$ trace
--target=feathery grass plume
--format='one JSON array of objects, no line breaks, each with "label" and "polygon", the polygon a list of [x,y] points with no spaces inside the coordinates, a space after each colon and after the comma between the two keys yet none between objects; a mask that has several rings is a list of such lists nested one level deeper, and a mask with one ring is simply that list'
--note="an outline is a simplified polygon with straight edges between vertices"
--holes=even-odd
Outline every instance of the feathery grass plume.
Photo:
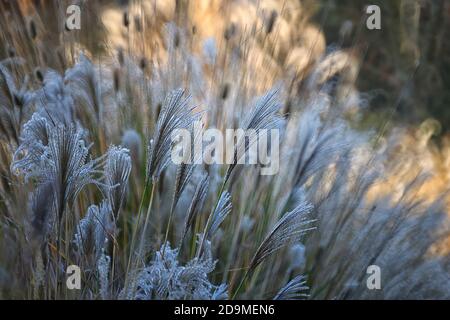
[{"label": "feathery grass plume", "polygon": [[76,232],[73,241],[81,257],[86,256],[94,256],[96,262],[100,257],[103,251],[104,246],[111,229],[112,217],[111,207],[108,201],[102,201],[100,207],[96,205],[91,205],[88,209],[86,216],[81,220],[76,228]]},{"label": "feathery grass plume", "polygon": [[[182,163],[178,165],[177,171],[175,179],[175,185],[173,195],[172,203],[170,208],[169,217],[167,224],[166,231],[164,239],[164,243],[167,242],[169,230],[171,226],[173,214],[180,197],[184,189],[188,183],[193,173],[195,168],[195,164],[197,159],[194,159],[195,155],[192,155],[192,149],[195,148],[196,143],[199,142],[200,137],[194,135],[194,126],[192,123],[190,129],[191,137],[194,136],[193,140],[192,139],[188,149],[183,151],[183,156]],[[183,147],[186,148],[186,146]]]},{"label": "feathery grass plume", "polygon": [[290,281],[282,288],[278,292],[273,299],[276,300],[290,300],[305,299],[309,296],[307,293],[309,289],[306,283],[306,277],[299,275]]},{"label": "feathery grass plume", "polygon": [[127,186],[132,166],[129,154],[129,150],[121,147],[111,146],[108,150],[106,158],[104,173],[106,180],[108,199],[111,205],[114,219],[118,218],[119,211],[125,196]]},{"label": "feathery grass plume", "polygon": [[191,122],[188,129],[192,138],[190,142],[189,146],[185,145],[182,147],[186,150],[183,150],[183,158],[181,162],[178,166],[175,181],[174,198],[173,205],[177,206],[176,205],[184,189],[189,182],[196,167],[195,164],[199,163],[199,155],[191,153],[195,149],[196,145],[201,144],[201,140],[202,130],[196,131],[194,121],[200,121],[200,113],[196,113],[196,114],[192,116]]},{"label": "feathery grass plume", "polygon": [[[421,299],[426,299],[432,296],[438,296],[442,298],[449,298],[449,292],[443,288],[450,286],[450,278],[437,270],[444,268],[448,254],[441,257],[431,254],[433,245],[442,236],[449,236],[449,227],[446,215],[442,209],[442,204],[438,201],[427,206],[417,201],[408,203],[403,200],[389,208],[389,203],[381,198],[366,218],[358,223],[365,223],[354,236],[349,247],[345,248],[342,243],[339,251],[348,248],[348,256],[358,257],[350,265],[346,259],[339,261],[341,274],[339,279],[340,289],[333,288],[327,293],[342,299],[354,299],[358,297],[369,299],[396,299],[400,298]],[[365,275],[357,269],[362,266],[366,270],[369,265],[378,265],[383,271],[383,290],[379,292],[364,292],[365,282]],[[352,230],[342,230],[343,236]],[[383,203],[388,203],[388,207],[383,208]],[[429,277],[430,273],[436,276]]]},{"label": "feathery grass plume", "polygon": [[67,88],[70,92],[75,101],[84,106],[95,115],[95,120],[100,121],[103,110],[103,105],[101,83],[98,75],[92,63],[84,54],[80,54],[79,60],[74,67],[65,72],[64,81]]},{"label": "feathery grass plume", "polygon": [[210,239],[217,231],[224,220],[231,211],[232,209],[231,197],[229,192],[225,191],[221,195],[217,205],[215,209],[212,213],[212,217],[210,227],[205,231],[206,237]]},{"label": "feathery grass plume", "polygon": [[286,213],[275,225],[270,233],[268,234],[259,247],[253,257],[249,267],[249,273],[251,272],[262,262],[269,256],[283,247],[301,240],[302,236],[307,232],[314,229],[313,227],[308,227],[314,220],[308,220],[307,216],[313,208],[313,206],[307,202],[303,202],[291,211]]},{"label": "feathery grass plume", "polygon": [[39,177],[41,174],[41,159],[43,156],[49,143],[50,137],[49,137],[51,129],[46,118],[39,115],[39,113],[34,113],[29,121],[24,125],[20,139],[21,143],[16,150],[13,156],[13,161],[11,165],[12,173],[24,175],[25,181],[33,177]]},{"label": "feathery grass plume", "polygon": [[208,194],[209,179],[209,175],[205,174],[200,181],[197,186],[187,213],[184,228],[181,239],[181,244],[184,239],[188,231],[192,225],[196,217],[202,208],[206,198]]},{"label": "feathery grass plume", "polygon": [[[147,157],[147,167],[145,189],[151,181],[152,185],[152,190],[143,229],[141,236],[141,243],[140,248],[142,248],[144,239],[147,229],[153,197],[153,193],[155,185],[165,167],[169,164],[172,145],[173,134],[175,130],[183,128],[185,129],[190,128],[195,118],[191,111],[195,108],[188,105],[189,97],[185,95],[184,90],[179,89],[170,93],[166,98],[156,124],[155,132],[153,138],[149,141]],[[172,214],[172,210],[169,217],[169,223],[166,230],[165,241],[167,239],[167,235],[170,225]],[[139,218],[142,211],[139,209]],[[163,256],[165,251],[163,246]]]},{"label": "feathery grass plume", "polygon": [[194,119],[192,112],[194,108],[188,105],[189,98],[185,95],[184,90],[178,89],[168,94],[164,102],[156,125],[155,132],[152,139],[150,139],[148,146],[147,169],[147,180],[157,181],[159,178],[162,172],[169,163],[172,144],[172,133],[177,129],[190,127]]},{"label": "feathery grass plume", "polygon": [[[195,164],[197,163],[196,155],[191,153],[197,143],[201,143],[200,140],[200,133],[196,135],[194,133],[195,129],[193,124],[191,124],[190,128],[190,133],[193,138],[190,142],[189,146],[184,145],[183,148],[188,150],[183,150],[183,157],[182,162],[178,166],[175,179],[175,185],[173,194],[172,205],[171,203],[169,218],[164,242],[167,242],[168,231],[170,227],[172,216],[180,197],[189,181],[190,180],[195,168]],[[197,115],[194,117],[197,118]]]},{"label": "feathery grass plume", "polygon": [[216,288],[211,298],[211,300],[227,300],[228,298],[228,290],[227,285],[222,283]]},{"label": "feathery grass plume", "polygon": [[40,113],[41,116],[45,117],[54,124],[59,123],[69,126],[75,124],[74,115],[74,101],[70,91],[65,85],[63,77],[60,74],[53,70],[47,70],[43,76],[42,72],[38,72],[42,77],[43,87],[31,93],[30,103],[34,104],[36,111]]},{"label": "feathery grass plume", "polygon": [[57,216],[61,219],[67,204],[72,203],[80,191],[90,183],[99,186],[103,185],[96,176],[102,173],[100,169],[103,161],[103,157],[92,160],[88,160],[89,152],[82,137],[82,131],[73,127],[67,127],[58,125],[50,129],[49,142],[45,148],[38,169],[38,178],[43,183],[48,182],[53,184],[57,206]]},{"label": "feathery grass plume", "polygon": [[309,108],[293,121],[299,121],[295,130],[296,132],[292,132],[292,139],[295,139],[295,148],[293,152],[298,156],[295,161],[294,180],[296,185],[301,186],[314,174],[319,171],[324,169],[340,157],[345,156],[352,147],[359,144],[362,138],[355,135],[349,130],[348,131],[342,121],[337,120],[331,125],[325,125],[320,118],[320,105],[312,104],[317,106],[315,110]]},{"label": "feathery grass plume", "polygon": [[255,129],[257,133],[260,130],[267,129],[278,128],[282,121],[282,117],[278,114],[281,104],[279,103],[278,92],[277,90],[272,90],[267,93],[256,101],[254,106],[251,111],[249,115],[244,122],[244,129]]},{"label": "feathery grass plume", "polygon": [[[246,130],[254,129],[257,137],[260,130],[267,130],[279,128],[282,122],[282,118],[278,113],[281,105],[278,101],[278,90],[271,90],[263,96],[257,99],[248,115],[245,119],[242,128]],[[247,142],[244,136],[236,144],[234,152],[234,161],[228,168],[224,179],[224,183],[227,182],[236,166],[240,157],[242,157],[252,144],[256,142],[254,138]]]},{"label": "feathery grass plume", "polygon": [[206,240],[212,238],[219,228],[221,224],[229,213],[230,213],[232,208],[230,192],[221,190],[220,196],[215,206],[209,216],[205,225],[203,233],[199,235],[200,239],[196,255],[198,258],[203,252],[203,248]]},{"label": "feathery grass plume", "polygon": [[212,272],[215,267],[215,263],[212,258],[209,240],[205,245],[205,253],[199,258],[195,258],[187,263],[185,266],[180,265],[178,258],[179,253],[177,249],[171,249],[170,244],[165,245],[164,259],[162,251],[157,251],[154,258],[148,267],[147,267],[140,273],[138,281],[138,290],[135,298],[141,300],[153,299],[162,300],[178,300],[195,299],[206,300],[226,298],[226,287],[224,284],[217,286],[212,284],[208,279],[208,274]]},{"label": "feathery grass plume", "polygon": [[[442,231],[448,230],[439,202],[427,205],[419,199],[416,188],[424,182],[416,178],[401,190],[399,195],[389,194],[385,196],[378,195],[372,200],[368,196],[370,189],[375,186],[367,168],[363,162],[359,171],[354,170],[342,176],[344,171],[338,167],[339,177],[328,187],[314,187],[311,191],[311,195],[325,193],[320,195],[313,213],[318,222],[316,232],[312,233],[305,243],[307,256],[307,261],[314,261],[314,265],[307,264],[308,279],[311,284],[311,297],[315,299],[356,299],[367,298],[371,299],[417,297],[434,296],[439,290],[439,296],[446,296],[440,284],[428,280],[425,261],[433,261],[438,264],[430,251],[433,243],[437,243]],[[383,269],[383,290],[368,291],[366,285],[367,267],[374,264]],[[416,288],[413,292],[406,290],[398,291],[389,289],[399,288],[402,281]],[[412,278],[412,268],[416,271],[416,277]],[[428,291],[429,287],[434,287],[435,293]],[[343,163],[339,166],[348,167],[348,164]],[[393,285],[387,290],[388,283]]]}]

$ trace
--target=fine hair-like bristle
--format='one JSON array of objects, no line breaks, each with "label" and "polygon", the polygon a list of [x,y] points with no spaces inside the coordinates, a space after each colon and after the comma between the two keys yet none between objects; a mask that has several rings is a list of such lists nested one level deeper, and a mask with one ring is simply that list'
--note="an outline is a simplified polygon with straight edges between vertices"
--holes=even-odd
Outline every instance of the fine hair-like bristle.
[{"label": "fine hair-like bristle", "polygon": [[278,292],[273,299],[276,300],[285,300],[304,299],[308,297],[307,293],[309,289],[306,283],[306,277],[299,275],[301,276],[297,276],[290,281],[283,287]]},{"label": "fine hair-like bristle", "polygon": [[308,219],[307,215],[309,214],[313,207],[309,204],[303,202],[298,205],[292,211],[288,212],[277,222],[269,233],[262,242],[254,255],[250,264],[249,269],[251,271],[253,270],[268,257],[275,252],[285,246],[300,240],[307,232],[314,229],[311,225],[313,221]]},{"label": "fine hair-like bristle", "polygon": [[166,97],[157,121],[155,131],[152,139],[149,140],[148,148],[147,169],[147,180],[158,180],[162,172],[169,163],[170,157],[172,133],[177,129],[184,128],[189,128],[194,119],[192,113],[193,107],[188,106],[188,97],[185,95],[184,90],[179,89],[172,92]]},{"label": "fine hair-like bristle", "polygon": [[112,146],[108,149],[105,166],[105,173],[108,197],[109,200],[112,207],[112,211],[115,219],[117,219],[120,209],[124,199],[132,166],[131,160],[128,149],[121,148],[121,147]]}]

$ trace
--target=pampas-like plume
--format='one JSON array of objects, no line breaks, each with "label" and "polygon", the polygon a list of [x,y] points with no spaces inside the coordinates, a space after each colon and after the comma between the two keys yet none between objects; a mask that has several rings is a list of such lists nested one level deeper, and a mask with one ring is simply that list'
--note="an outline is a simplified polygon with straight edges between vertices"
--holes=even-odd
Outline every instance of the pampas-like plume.
[{"label": "pampas-like plume", "polygon": [[[191,153],[197,143],[201,143],[200,140],[200,134],[195,135],[194,125],[191,125],[189,129],[193,138],[187,150],[184,150],[182,163],[178,167],[176,176],[175,181],[175,186],[172,204],[171,212],[173,212],[178,201],[184,189],[188,183],[194,171],[195,167],[194,163],[197,163],[197,159],[195,158],[199,156]],[[192,120],[199,118],[194,116]]]},{"label": "pampas-like plume", "polygon": [[294,181],[297,186],[302,186],[306,181],[310,177],[317,172],[324,169],[339,156],[344,156],[349,150],[360,142],[360,138],[356,135],[351,134],[351,132],[347,132],[345,127],[340,121],[334,121],[338,123],[336,124],[325,126],[320,119],[320,111],[318,105],[317,109],[308,110],[302,113],[297,126],[297,132],[293,134],[292,139],[295,139],[297,154],[294,165],[296,166],[294,171],[295,177]]},{"label": "pampas-like plume", "polygon": [[[280,124],[282,123],[282,119],[278,112],[281,106],[277,97],[278,92],[275,89],[267,93],[258,99],[243,123],[243,130],[254,130],[257,136],[258,132],[263,129],[267,130],[279,128]],[[236,166],[239,159],[249,149],[252,144],[256,142],[255,139],[247,142],[244,136],[237,143],[234,152],[234,162],[230,164],[227,170],[224,181],[227,182]]]},{"label": "pampas-like plume", "polygon": [[211,223],[209,227],[206,231],[206,237],[210,239],[216,232],[219,228],[221,224],[230,212],[232,208],[231,199],[230,193],[225,191],[222,194],[215,209],[212,214]]},{"label": "pampas-like plume", "polygon": [[88,209],[86,216],[80,221],[77,227],[77,231],[74,237],[74,243],[78,251],[82,255],[88,255],[93,254],[96,259],[100,257],[106,240],[110,230],[111,220],[111,207],[107,201],[103,201],[99,207],[96,205],[91,205]]},{"label": "pampas-like plume", "polygon": [[193,164],[183,163],[178,166],[178,167],[175,180],[175,186],[173,195],[173,199],[171,209],[172,213],[175,208],[177,203],[184,189],[192,176],[195,167]]},{"label": "pampas-like plume", "polygon": [[[173,195],[172,203],[170,212],[172,214],[175,208],[184,189],[188,183],[193,174],[195,167],[196,162],[197,164],[197,159],[195,159],[196,154],[192,154],[192,151],[195,147],[196,143],[200,143],[200,135],[195,135],[194,132],[195,132],[193,122],[189,128],[192,139],[189,145],[184,145],[183,156],[182,162],[178,166],[176,175],[175,180],[175,185]],[[190,120],[198,119],[197,115]]]},{"label": "pampas-like plume", "polygon": [[[188,105],[189,98],[184,94],[184,90],[179,89],[170,93],[166,98],[162,109],[159,115],[155,131],[154,138],[149,141],[148,149],[146,186],[150,180],[154,183],[158,180],[162,172],[168,164],[170,159],[170,153],[172,146],[172,140],[175,130],[183,128],[185,129],[191,127],[195,118],[192,113],[193,107]],[[172,217],[173,210],[177,200],[177,189],[181,195],[183,185],[188,181],[183,178],[189,178],[190,170],[186,167],[182,167],[184,172],[178,172],[177,177],[176,188],[168,223],[165,234],[164,245],[167,241],[168,234]],[[151,204],[149,204],[142,234],[143,239],[147,228]],[[164,248],[162,251],[164,256]]]},{"label": "pampas-like plume", "polygon": [[299,275],[290,281],[283,287],[279,291],[275,296],[273,300],[294,300],[298,299],[307,298],[309,294],[305,293],[310,289],[306,285],[306,277]]},{"label": "pampas-like plume", "polygon": [[60,219],[68,202],[71,203],[82,189],[89,184],[102,185],[94,175],[101,174],[100,167],[104,157],[93,160],[88,160],[88,150],[82,138],[82,131],[78,130],[73,127],[68,128],[64,126],[58,125],[52,129],[48,146],[45,150],[43,158],[40,176],[40,180],[53,183],[57,204],[57,212]]},{"label": "pampas-like plume", "polygon": [[229,213],[230,213],[232,208],[230,192],[225,191],[220,193],[220,197],[217,202],[213,210],[208,219],[203,232],[200,236],[199,244],[196,255],[198,258],[203,252],[203,248],[205,244],[206,239],[211,239],[216,232],[219,228],[221,224]]},{"label": "pampas-like plume", "polygon": [[211,298],[211,300],[227,300],[228,298],[228,294],[227,289],[228,291],[227,285],[222,283],[222,284],[219,285],[214,292]]},{"label": "pampas-like plume", "polygon": [[96,120],[99,121],[103,110],[102,94],[99,80],[93,65],[89,59],[85,55],[81,54],[79,58],[79,61],[73,68],[66,71],[64,80],[68,89],[77,101],[87,107],[89,111],[95,114]]},{"label": "pampas-like plume", "polygon": [[180,265],[178,259],[178,249],[172,249],[168,243],[164,245],[166,251],[157,251],[154,259],[149,266],[144,269],[138,277],[138,292],[134,298],[143,300],[152,299],[167,299],[171,300],[190,299],[196,299],[209,300],[227,297],[225,284],[218,286],[213,285],[208,279],[208,274],[212,272],[215,267],[215,263],[212,258],[210,243],[207,241],[205,245],[205,253],[202,257],[191,260],[184,266]]},{"label": "pampas-like plume", "polygon": [[129,154],[129,150],[119,147],[111,146],[108,151],[106,159],[105,170],[105,175],[107,188],[108,200],[110,201],[113,213],[115,219],[117,219],[125,194],[132,166]]},{"label": "pampas-like plume", "polygon": [[24,125],[21,137],[20,136],[21,143],[18,147],[13,156],[13,161],[11,167],[12,172],[14,173],[23,175],[26,181],[30,178],[40,175],[41,158],[44,154],[50,138],[49,135],[51,129],[46,118],[42,117],[38,113],[34,113],[31,119]]},{"label": "pampas-like plume", "polygon": [[185,224],[181,240],[182,243],[188,231],[195,219],[195,218],[202,208],[202,207],[207,196],[208,189],[209,183],[209,177],[206,173],[198,184],[187,213]]},{"label": "pampas-like plume", "polygon": [[[169,230],[172,220],[173,213],[180,197],[183,191],[190,179],[193,173],[195,168],[194,163],[196,163],[193,156],[191,151],[194,147],[196,142],[199,138],[199,136],[195,136],[192,142],[189,146],[188,150],[185,150],[183,162],[178,166],[177,172],[175,180],[175,186],[168,222],[166,229],[166,235],[165,233],[164,244],[167,240]],[[191,133],[193,136],[194,129],[191,125]]]},{"label": "pampas-like plume", "polygon": [[272,90],[267,93],[263,96],[257,100],[249,115],[244,122],[244,129],[253,129],[259,132],[259,130],[266,129],[278,128],[282,121],[282,119],[278,112],[281,106],[278,100],[278,90]]},{"label": "pampas-like plume", "polygon": [[66,86],[63,78],[60,74],[53,70],[48,70],[44,75],[39,70],[39,74],[43,77],[43,87],[31,93],[30,94],[29,101],[34,104],[37,111],[55,125],[59,122],[60,123],[69,126],[74,124],[74,101],[71,93]]},{"label": "pampas-like plume", "polygon": [[153,139],[150,139],[148,146],[147,171],[147,180],[157,181],[159,178],[162,172],[169,163],[170,157],[172,133],[177,129],[184,128],[188,128],[194,120],[192,113],[193,107],[188,106],[188,97],[185,96],[184,90],[179,89],[170,93],[165,100],[157,122]]},{"label": "pampas-like plume", "polygon": [[82,131],[74,128],[73,126],[67,127],[59,124],[54,126],[50,125],[46,119],[35,113],[32,118],[25,126],[22,138],[22,143],[18,148],[14,156],[14,160],[11,166],[13,172],[24,175],[26,179],[33,177],[37,179],[41,184],[51,184],[53,189],[54,195],[53,199],[56,201],[56,215],[61,219],[67,204],[72,202],[81,190],[87,185],[91,184],[102,185],[94,175],[102,173],[99,169],[103,159],[88,160],[88,156],[89,152],[82,138]]},{"label": "pampas-like plume", "polygon": [[253,271],[259,264],[276,251],[289,244],[300,240],[305,233],[315,228],[308,227],[314,220],[307,220],[307,216],[314,207],[306,202],[302,202],[295,208],[291,211],[285,214],[276,224],[260,245],[252,259],[249,268],[249,272]]}]

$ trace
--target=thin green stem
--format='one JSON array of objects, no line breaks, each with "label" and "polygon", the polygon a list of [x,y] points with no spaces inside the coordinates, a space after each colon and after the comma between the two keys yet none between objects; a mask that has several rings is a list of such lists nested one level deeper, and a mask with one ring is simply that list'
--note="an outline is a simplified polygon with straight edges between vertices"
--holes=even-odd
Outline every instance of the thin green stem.
[{"label": "thin green stem", "polygon": [[126,271],[126,275],[125,288],[127,288],[129,271],[134,250],[135,243],[138,226],[139,226],[142,213],[143,204],[148,190],[148,184],[146,181],[143,193],[138,210],[138,216],[136,224],[135,224],[133,229],[129,255],[127,265]]},{"label": "thin green stem", "polygon": [[172,219],[173,214],[176,204],[175,196],[174,194],[171,207],[168,221],[165,233],[162,250],[162,259],[164,259],[164,257],[168,235]]},{"label": "thin green stem", "polygon": [[154,182],[153,181],[151,189],[150,198],[149,204],[147,208],[146,217],[145,219],[143,231],[141,235],[141,241],[140,245],[139,256],[142,251],[144,241],[149,219],[150,214],[152,205],[153,203],[154,194],[156,183]]},{"label": "thin green stem", "polygon": [[237,288],[234,292],[232,296],[231,300],[234,300],[236,296],[240,290],[243,285],[249,274],[250,269],[247,269],[247,270],[245,274]]}]

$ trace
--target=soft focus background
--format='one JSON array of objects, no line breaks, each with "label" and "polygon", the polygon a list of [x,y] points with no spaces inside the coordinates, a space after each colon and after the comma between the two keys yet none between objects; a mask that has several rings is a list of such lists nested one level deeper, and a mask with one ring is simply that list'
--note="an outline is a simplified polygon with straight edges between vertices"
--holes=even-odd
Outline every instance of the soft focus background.
[{"label": "soft focus background", "polygon": [[[284,20],[278,27],[277,46],[283,48],[271,55],[281,63],[295,60],[302,55],[298,48],[309,42],[314,51],[311,56],[336,48],[351,50],[360,65],[355,79],[351,78],[364,99],[365,109],[359,123],[364,127],[383,126],[388,118],[397,124],[418,126],[427,120],[433,120],[435,137],[445,137],[450,129],[450,47],[448,35],[450,31],[450,3],[444,0],[400,0],[396,1],[334,0],[289,0],[285,1],[264,1],[259,4],[269,19],[271,10],[282,11]],[[82,26],[89,25],[89,32],[75,32],[75,37],[92,52],[103,53],[106,38],[113,38],[112,45],[127,46],[122,27],[122,11],[130,2],[126,0],[108,1],[61,1],[57,6],[51,1],[22,1],[1,1],[2,10],[16,9],[28,14],[37,8],[46,32],[42,39],[45,44],[59,46],[58,17],[54,13],[63,11],[66,4],[79,3],[92,10],[83,11]],[[220,40],[228,22],[237,21],[240,26],[251,27],[253,15],[257,15],[258,1],[231,1],[228,5],[216,0],[190,1],[191,26],[199,31],[200,41],[212,36]],[[146,11],[156,18],[153,22],[149,16],[140,22],[156,26],[156,33],[161,31],[163,23],[173,19],[175,1],[150,1],[138,8],[135,4],[134,15]],[[368,4],[375,4],[381,7],[382,30],[367,30],[365,9]],[[161,44],[163,39],[152,38],[138,45],[154,48],[155,41]],[[8,57],[7,41],[1,41],[0,57]],[[48,65],[53,67],[58,63],[56,57],[42,57]],[[23,21],[23,29],[15,31],[25,34],[27,21]],[[306,64],[296,60],[297,65]],[[100,24],[105,23],[106,29]]]},{"label": "soft focus background", "polygon": [[[335,1],[322,0],[315,11],[314,20],[321,25],[328,43],[350,48],[356,46],[362,48],[362,61],[360,73],[357,80],[357,86],[359,90],[366,93],[369,100],[369,108],[366,118],[369,124],[379,121],[383,122],[391,108],[395,108],[395,122],[407,125],[418,125],[429,118],[439,122],[439,129],[436,133],[437,137],[446,135],[450,128],[450,45],[448,35],[450,31],[450,2],[443,0],[414,0],[380,1],[349,0]],[[366,30],[364,23],[364,8],[369,4],[376,4],[381,8],[382,30],[378,31]]]}]

